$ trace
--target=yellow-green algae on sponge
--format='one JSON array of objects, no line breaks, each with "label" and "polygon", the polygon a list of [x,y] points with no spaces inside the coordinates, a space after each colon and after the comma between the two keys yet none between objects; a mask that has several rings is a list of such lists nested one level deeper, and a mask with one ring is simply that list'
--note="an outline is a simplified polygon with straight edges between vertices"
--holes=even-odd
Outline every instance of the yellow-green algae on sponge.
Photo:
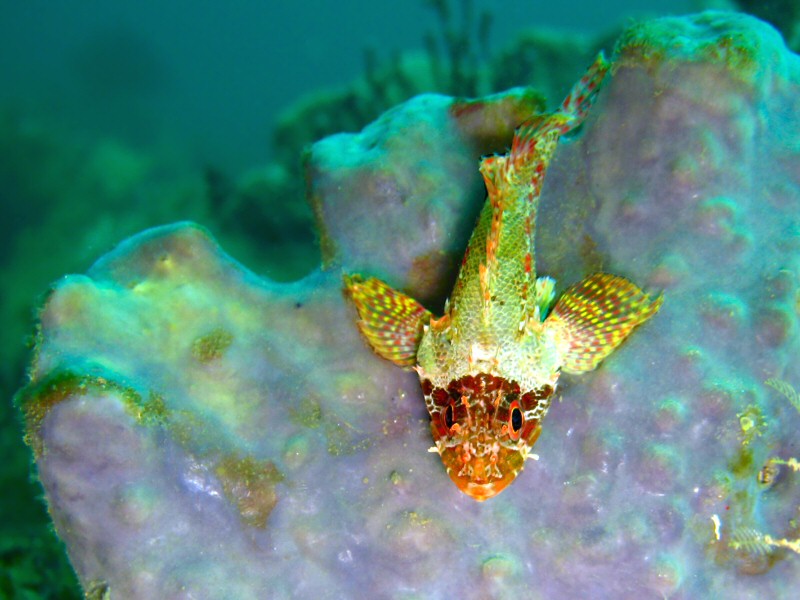
[{"label": "yellow-green algae on sponge", "polygon": [[[336,253],[335,266],[288,285],[261,279],[226,256],[202,228],[186,223],[150,230],[125,242],[86,272],[60,279],[42,310],[38,351],[21,404],[36,407],[29,420],[43,444],[36,462],[56,528],[86,589],[125,598],[403,597],[465,598],[789,598],[799,589],[797,446],[800,416],[787,394],[764,381],[800,382],[798,326],[800,183],[798,61],[764,24],[742,15],[715,13],[638,25],[623,39],[660,51],[663,61],[625,50],[581,135],[559,149],[544,190],[537,231],[537,271],[555,277],[560,290],[598,268],[619,273],[666,295],[659,317],[586,380],[565,379],[532,458],[513,488],[480,505],[456,490],[430,449],[429,425],[415,376],[384,364],[364,346],[342,293],[340,269],[384,274],[390,284],[423,299],[440,297],[418,269],[463,249],[484,196],[476,166],[481,152],[474,140],[488,139],[480,101],[466,118],[446,96],[422,96],[399,106],[359,133],[334,136],[312,146],[306,159],[308,188]],[[728,38],[747,51],[728,66],[709,45]],[[75,382],[105,380],[104,386],[47,385],[61,373],[73,373]]]},{"label": "yellow-green algae on sponge", "polygon": [[166,410],[160,398],[154,395],[144,401],[139,394],[132,389],[124,387],[101,376],[81,375],[68,371],[57,371],[46,378],[27,388],[16,397],[25,418],[26,441],[32,448],[36,457],[40,456],[45,450],[40,429],[43,420],[50,410],[64,400],[77,397],[110,393],[118,394],[125,406],[138,422],[142,424],[165,423]]},{"label": "yellow-green algae on sponge", "polygon": [[233,335],[227,331],[221,328],[216,328],[211,331],[195,339],[192,345],[192,354],[195,359],[203,363],[208,362],[221,357],[233,341]]},{"label": "yellow-green algae on sponge", "polygon": [[708,11],[692,18],[678,17],[668,17],[639,23],[626,30],[617,41],[615,51],[619,56],[622,64],[660,62],[692,62],[725,65],[733,78],[752,83],[757,76],[764,73],[763,65],[770,64],[769,75],[786,75],[786,49],[780,34],[766,23],[758,23],[759,32],[755,33],[755,26],[751,19],[727,13]]},{"label": "yellow-green algae on sponge", "polygon": [[267,520],[278,499],[275,485],[283,480],[283,476],[271,461],[258,461],[250,457],[241,457],[233,455],[222,459],[216,468],[215,473],[221,482],[227,498],[235,503],[244,522],[252,527],[265,528]]}]

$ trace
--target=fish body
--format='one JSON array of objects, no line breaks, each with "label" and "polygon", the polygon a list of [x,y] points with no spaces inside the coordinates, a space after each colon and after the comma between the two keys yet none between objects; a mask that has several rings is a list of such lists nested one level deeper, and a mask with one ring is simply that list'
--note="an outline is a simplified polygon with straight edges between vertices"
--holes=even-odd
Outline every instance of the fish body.
[{"label": "fish body", "polygon": [[461,491],[481,502],[501,492],[521,471],[540,432],[561,372],[580,373],[592,370],[638,326],[658,311],[662,297],[652,299],[625,278],[599,272],[568,288],[556,301],[554,280],[536,276],[534,246],[536,215],[544,176],[560,137],[582,123],[610,68],[602,53],[554,113],[536,115],[516,130],[509,154],[484,157],[480,165],[488,195],[466,250],[455,285],[442,316],[436,318],[419,303],[377,279],[345,276],[345,288],[359,312],[358,325],[370,345],[381,356],[418,373],[431,423],[432,436],[447,473]]}]

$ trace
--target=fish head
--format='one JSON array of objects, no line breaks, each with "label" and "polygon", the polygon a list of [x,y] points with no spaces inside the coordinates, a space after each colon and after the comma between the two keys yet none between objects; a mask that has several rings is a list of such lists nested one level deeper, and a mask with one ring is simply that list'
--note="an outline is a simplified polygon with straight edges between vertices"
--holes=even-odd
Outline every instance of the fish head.
[{"label": "fish head", "polygon": [[452,381],[445,387],[436,388],[427,380],[421,381],[431,419],[431,428],[435,446],[434,451],[438,452],[449,476],[461,491],[481,502],[496,495],[508,486],[523,469],[524,463],[541,430],[541,423],[554,390],[550,384],[536,390],[522,391],[517,383],[494,375],[481,373],[476,375],[468,375]]}]

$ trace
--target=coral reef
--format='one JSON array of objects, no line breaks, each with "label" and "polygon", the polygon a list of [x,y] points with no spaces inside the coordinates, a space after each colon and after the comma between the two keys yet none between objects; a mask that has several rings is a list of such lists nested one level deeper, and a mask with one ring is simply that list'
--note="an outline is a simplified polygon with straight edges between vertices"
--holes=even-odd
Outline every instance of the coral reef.
[{"label": "coral reef", "polygon": [[[729,499],[726,509],[726,520],[724,524],[718,515],[711,515],[715,526],[715,543],[711,546],[720,561],[730,561],[741,573],[756,574],[768,571],[776,561],[785,558],[785,549],[800,554],[800,528],[797,523],[796,510],[800,510],[800,506],[777,502],[772,487],[780,483],[784,494],[790,489],[798,486],[792,473],[800,471],[800,462],[794,457],[767,456],[777,441],[769,436],[770,422],[766,418],[759,403],[749,404],[738,416],[741,433],[741,446],[729,464],[729,472],[718,474],[718,480]],[[800,402],[796,391],[788,382],[772,378],[763,382],[784,396],[799,414]],[[777,537],[763,532],[761,528],[776,524],[781,525],[783,535],[792,537]],[[771,408],[771,402],[765,406]]]},{"label": "coral reef", "polygon": [[66,276],[55,285],[42,308],[30,383],[17,395],[53,518],[85,590],[127,597],[464,597],[785,597],[800,584],[800,563],[792,551],[800,495],[790,461],[800,415],[766,380],[800,381],[796,362],[799,264],[795,216],[800,208],[798,96],[800,65],[772,28],[750,17],[717,12],[638,24],[619,38],[615,73],[577,140],[559,149],[545,183],[538,230],[537,269],[565,286],[602,267],[666,292],[661,314],[596,372],[566,382],[537,444],[539,458],[505,494],[480,505],[459,493],[430,452],[427,419],[414,373],[401,372],[372,355],[359,338],[352,309],[341,296],[340,268],[369,271],[438,308],[482,200],[476,157],[507,142],[512,128],[539,100],[519,92],[472,103],[426,95],[395,108],[359,134],[335,136],[315,145],[307,156],[307,186],[322,233],[326,268],[290,284],[261,279],[224,254],[203,229],[185,223],[156,229],[132,237],[81,275]]},{"label": "coral reef", "polygon": [[[301,202],[286,202],[286,197],[300,197],[303,189],[303,179],[293,178],[279,164],[251,171],[233,180],[209,168],[204,177],[173,149],[159,148],[144,152],[105,138],[98,140],[55,125],[51,120],[27,116],[23,110],[0,110],[0,186],[4,218],[0,222],[0,312],[0,395],[9,400],[23,381],[31,319],[49,283],[62,273],[84,270],[98,256],[122,239],[144,228],[189,217],[212,225],[214,233],[232,254],[247,262],[254,270],[280,280],[295,279],[312,269],[320,261],[313,234],[311,209]],[[5,541],[2,567],[7,583],[0,580],[0,597],[21,597],[23,587],[40,598],[71,598],[55,580],[55,573],[70,571],[66,559],[52,532],[39,484],[30,478],[30,456],[21,439],[19,417],[9,401],[0,404],[0,449],[5,458],[0,474],[0,485],[13,492],[0,496],[0,535]],[[32,573],[39,573],[41,586],[33,588]],[[30,570],[26,565],[46,565],[48,569]],[[44,539],[53,539],[51,548],[44,544]],[[63,567],[54,564],[60,555]]]},{"label": "coral reef", "polygon": [[358,131],[395,105],[422,93],[438,93],[461,97],[483,96],[518,86],[529,86],[554,102],[563,98],[573,83],[572,78],[591,62],[600,49],[610,50],[619,31],[594,38],[571,33],[531,29],[498,50],[489,47],[489,33],[492,20],[491,13],[483,11],[476,15],[471,1],[426,0],[426,4],[433,10],[438,29],[423,34],[424,51],[396,52],[383,61],[375,48],[365,48],[364,75],[340,88],[317,91],[302,98],[279,116],[273,135],[273,144],[278,161],[292,171],[297,164],[299,155],[310,144],[332,134]]},{"label": "coral reef", "polygon": [[741,10],[762,19],[771,24],[780,31],[790,48],[796,52],[800,48],[800,5],[794,0],[773,0],[769,2],[760,2],[756,0],[731,0],[731,3]]},{"label": "coral reef", "polygon": [[149,155],[108,139],[92,140],[10,111],[0,113],[0,187],[4,195],[4,220],[0,225],[0,284],[4,292],[0,297],[0,316],[4,324],[0,337],[0,378],[4,383],[13,381],[23,369],[19,341],[25,338],[29,326],[32,302],[53,278],[66,271],[82,269],[119,240],[141,229],[174,221],[179,216],[213,224],[214,234],[225,243],[231,253],[255,270],[279,280],[296,279],[311,270],[319,260],[314,241],[311,210],[300,202],[285,203],[286,196],[302,194],[303,180],[292,180],[286,170],[278,165],[253,170],[232,181],[210,167],[202,178],[195,169],[164,149]]}]

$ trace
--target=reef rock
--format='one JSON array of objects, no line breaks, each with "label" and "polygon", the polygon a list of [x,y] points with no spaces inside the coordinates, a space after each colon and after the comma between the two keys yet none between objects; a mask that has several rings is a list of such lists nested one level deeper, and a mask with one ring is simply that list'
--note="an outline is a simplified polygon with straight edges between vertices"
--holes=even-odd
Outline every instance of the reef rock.
[{"label": "reef rock", "polygon": [[472,103],[424,95],[394,109],[359,134],[335,136],[314,145],[307,161],[309,193],[322,226],[327,268],[293,284],[262,280],[225,255],[201,228],[187,223],[151,230],[128,240],[82,275],[59,280],[44,305],[30,384],[18,394],[51,514],[87,592],[121,598],[507,598],[708,598],[786,597],[800,586],[800,560],[793,554],[800,480],[789,461],[800,429],[797,352],[800,71],[776,31],[754,19],[735,14],[706,13],[636,25],[618,43],[615,73],[578,138],[561,144],[545,183],[537,239],[538,270],[565,286],[601,267],[666,293],[663,309],[594,374],[564,379],[561,401],[552,406],[536,449],[538,456],[507,491],[479,504],[453,487],[431,447],[427,419],[416,377],[374,357],[358,337],[353,311],[341,295],[341,271],[361,270],[435,303],[442,301],[482,200],[476,159],[481,152],[500,150],[533,98],[520,92]]}]

